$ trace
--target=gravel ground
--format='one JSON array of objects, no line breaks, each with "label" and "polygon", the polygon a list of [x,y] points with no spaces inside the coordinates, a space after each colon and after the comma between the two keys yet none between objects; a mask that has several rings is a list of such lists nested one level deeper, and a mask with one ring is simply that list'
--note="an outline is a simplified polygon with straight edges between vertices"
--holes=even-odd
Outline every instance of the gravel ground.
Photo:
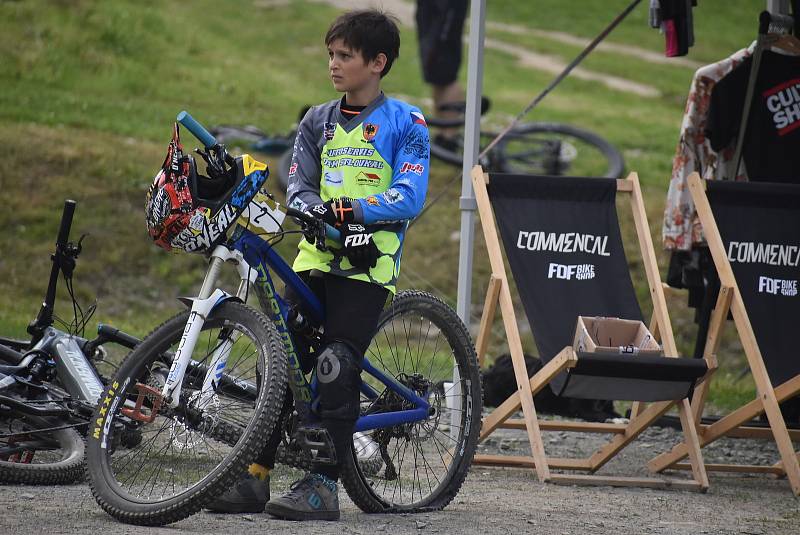
[{"label": "gravel ground", "polygon": [[[633,488],[559,486],[538,483],[532,470],[492,468],[475,466],[455,500],[443,512],[415,515],[364,515],[342,494],[342,521],[335,523],[313,522],[303,524],[273,520],[267,515],[215,515],[204,512],[167,527],[148,529],[120,524],[104,513],[96,504],[85,484],[59,487],[0,486],[0,533],[20,535],[91,533],[171,533],[214,534],[254,532],[268,530],[284,533],[344,534],[469,533],[533,533],[546,535],[605,534],[795,534],[800,533],[800,502],[792,495],[787,481],[765,476],[711,473],[711,488],[706,494]],[[651,429],[600,473],[634,476],[648,475],[643,463],[678,440],[678,433],[671,429]],[[768,441],[725,439],[709,446],[704,452],[707,461],[772,463],[777,458],[774,445]],[[586,455],[601,442],[603,435],[550,432],[545,434],[545,447],[550,455],[565,456]],[[528,450],[521,431],[501,430],[479,449],[488,453],[528,454]],[[273,478],[273,492],[280,493],[297,473],[281,470]]]}]

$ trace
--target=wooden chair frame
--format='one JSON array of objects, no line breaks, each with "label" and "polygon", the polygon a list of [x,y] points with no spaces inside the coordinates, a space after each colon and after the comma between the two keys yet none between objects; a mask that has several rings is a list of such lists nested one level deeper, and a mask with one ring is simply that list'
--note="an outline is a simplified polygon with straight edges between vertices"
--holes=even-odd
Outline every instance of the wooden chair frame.
[{"label": "wooden chair frame", "polygon": [[[473,463],[500,466],[518,466],[534,468],[540,481],[564,484],[586,484],[623,486],[668,487],[704,491],[708,488],[708,480],[702,458],[693,415],[688,399],[650,403],[646,408],[643,403],[634,402],[629,424],[619,424],[555,421],[539,422],[532,397],[563,370],[576,366],[577,358],[571,346],[567,346],[530,379],[525,365],[522,347],[493,213],[486,187],[490,179],[480,166],[474,166],[471,176],[492,270],[489,282],[476,345],[479,363],[483,361],[493,320],[499,303],[517,383],[517,391],[483,419],[479,441],[483,441],[499,427],[527,430],[532,456],[476,455]],[[674,405],[678,406],[693,477],[690,481],[659,478],[613,477],[593,474],[630,443],[651,424],[669,410]],[[677,351],[667,309],[637,174],[632,172],[626,179],[617,180],[617,192],[629,194],[640,248],[654,306],[650,329],[654,336],[661,339],[666,355],[676,357]],[[616,436],[587,459],[547,458],[542,439],[542,430],[609,433]],[[572,474],[552,473],[550,468],[590,472],[590,474]],[[715,361],[708,360],[709,372],[701,381],[706,381],[715,367]],[[521,406],[524,419],[509,419]]]},{"label": "wooden chair frame", "polygon": [[[717,471],[770,473],[787,477],[795,495],[800,495],[800,463],[792,445],[792,436],[800,439],[799,433],[789,433],[778,404],[800,393],[800,373],[775,388],[771,383],[746,309],[705,191],[705,183],[697,173],[693,173],[688,180],[690,190],[702,227],[720,279],[721,289],[711,317],[704,358],[715,358],[720,344],[720,336],[730,310],[757,389],[757,398],[710,425],[700,425],[709,385],[707,381],[697,388],[691,404],[693,418],[698,424],[698,435],[701,447],[725,436],[760,438],[767,436],[774,438],[782,460],[772,466],[725,464],[707,464],[706,469]],[[685,469],[687,465],[677,462],[686,457],[688,450],[683,442],[668,452],[654,458],[648,465],[654,471],[659,472],[667,468]],[[766,413],[769,424],[768,430],[743,427],[743,424],[762,413]]]}]

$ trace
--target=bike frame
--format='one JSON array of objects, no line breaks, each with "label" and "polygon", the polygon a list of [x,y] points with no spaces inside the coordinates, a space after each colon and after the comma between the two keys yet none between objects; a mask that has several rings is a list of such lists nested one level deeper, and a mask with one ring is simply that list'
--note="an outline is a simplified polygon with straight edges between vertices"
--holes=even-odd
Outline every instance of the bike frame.
[{"label": "bike frame", "polygon": [[[172,364],[162,393],[169,404],[174,407],[178,405],[183,378],[191,359],[191,355],[204,321],[215,307],[226,300],[234,299],[244,301],[250,287],[254,286],[262,304],[263,311],[274,323],[282,339],[288,359],[289,373],[289,386],[293,394],[295,407],[304,424],[317,421],[311,409],[311,401],[316,398],[316,380],[314,376],[310,382],[302,370],[288,322],[289,305],[275,289],[271,272],[275,273],[302,301],[303,307],[316,325],[322,325],[324,310],[316,296],[267,241],[244,227],[238,226],[233,233],[234,239],[226,245],[219,245],[212,251],[210,263],[198,297],[191,300],[191,312]],[[429,403],[412,390],[376,368],[363,356],[361,369],[414,406],[405,410],[360,416],[355,425],[354,432],[390,427],[425,420],[430,414]],[[223,329],[221,342],[212,355],[200,395],[199,404],[201,408],[213,397],[216,383],[223,376],[231,341]],[[241,282],[235,296],[216,287],[220,271],[227,261],[236,266]],[[368,399],[375,400],[380,394],[362,380],[361,391]]]},{"label": "bike frame", "polygon": [[[49,365],[54,366],[63,387],[73,399],[95,405],[101,396],[104,386],[89,357],[102,343],[109,342],[115,343],[131,348],[139,341],[116,329],[102,324],[98,326],[98,337],[91,341],[53,327],[56,290],[59,276],[62,272],[71,275],[80,251],[80,243],[76,249],[68,240],[76,205],[75,201],[66,199],[58,232],[55,252],[51,257],[52,265],[45,298],[36,317],[27,327],[31,340],[23,340],[0,337],[0,392],[4,392],[18,382],[26,384],[31,375],[28,366],[37,358],[47,357]],[[50,409],[37,409],[35,404],[26,405],[0,395],[4,402],[12,404],[24,413],[45,415],[55,412]],[[63,414],[65,410],[56,410],[56,414]]]}]

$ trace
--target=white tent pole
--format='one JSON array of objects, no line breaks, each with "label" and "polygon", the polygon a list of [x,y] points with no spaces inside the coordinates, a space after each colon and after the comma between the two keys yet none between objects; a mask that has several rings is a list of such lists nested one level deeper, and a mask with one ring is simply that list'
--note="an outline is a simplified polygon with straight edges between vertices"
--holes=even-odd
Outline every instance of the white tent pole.
[{"label": "white tent pole", "polygon": [[467,326],[470,326],[471,286],[473,257],[475,212],[477,207],[471,183],[471,169],[477,162],[480,138],[480,110],[482,91],[485,0],[472,0],[470,8],[470,27],[468,53],[468,67],[462,175],[462,187],[460,201],[461,216],[457,305],[457,313]]}]

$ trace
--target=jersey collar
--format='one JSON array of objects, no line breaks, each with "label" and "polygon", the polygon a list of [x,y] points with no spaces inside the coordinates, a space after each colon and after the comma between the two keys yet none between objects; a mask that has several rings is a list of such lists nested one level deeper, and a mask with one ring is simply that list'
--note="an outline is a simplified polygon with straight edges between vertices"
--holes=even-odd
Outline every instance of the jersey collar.
[{"label": "jersey collar", "polygon": [[350,117],[345,114],[341,111],[341,105],[345,97],[343,96],[336,105],[336,109],[339,117],[338,122],[345,132],[349,133],[361,125],[368,116],[387,99],[382,91],[375,99],[356,116]]}]

